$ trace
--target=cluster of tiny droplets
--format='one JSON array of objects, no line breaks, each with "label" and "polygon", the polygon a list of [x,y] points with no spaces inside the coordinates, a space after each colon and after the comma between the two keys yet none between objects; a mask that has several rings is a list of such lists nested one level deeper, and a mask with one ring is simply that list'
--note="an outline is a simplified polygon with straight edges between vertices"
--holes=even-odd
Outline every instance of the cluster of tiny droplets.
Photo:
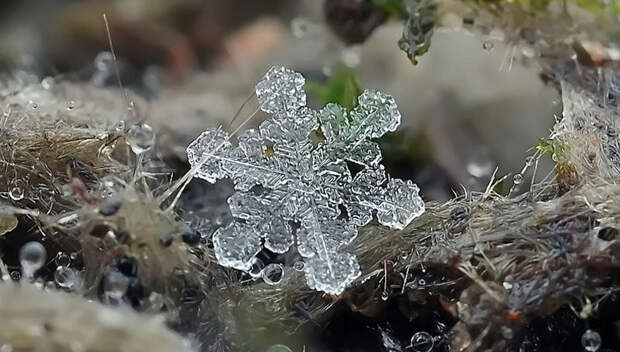
[{"label": "cluster of tiny droplets", "polygon": [[[19,257],[22,273],[20,276],[18,271],[11,272],[11,280],[19,281],[22,277],[29,281],[35,281],[36,272],[45,265],[47,257],[47,252],[44,246],[40,242],[32,241],[25,244],[20,248]],[[53,276],[54,280],[45,283],[46,287],[51,284],[68,291],[76,290],[81,284],[82,277],[79,271],[70,267],[72,262],[71,256],[63,252],[58,252],[54,258],[53,261],[56,266]],[[38,278],[35,284],[42,286],[43,282]]]},{"label": "cluster of tiny droplets", "polygon": [[[237,192],[227,200],[235,221],[224,227],[220,227],[213,235],[214,250],[220,264],[248,272],[254,278],[261,276],[267,284],[277,284],[282,278],[282,265],[276,264],[266,266],[255,257],[264,247],[275,253],[285,253],[294,246],[303,258],[303,265],[296,265],[296,270],[303,270],[308,284],[311,288],[338,295],[361,274],[357,259],[345,249],[357,235],[358,227],[368,224],[375,217],[381,224],[401,230],[424,211],[424,204],[414,183],[388,177],[381,163],[380,147],[372,140],[397,129],[401,118],[393,97],[374,90],[365,90],[358,99],[358,105],[350,112],[336,104],[329,104],[318,112],[306,107],[305,80],[301,74],[282,67],[272,67],[256,87],[256,93],[261,109],[272,116],[255,129],[249,129],[238,137],[238,146],[233,146],[227,133],[220,129],[207,129],[187,147],[189,164],[197,168],[197,176],[211,182],[226,177],[234,181]],[[309,135],[320,129],[326,140],[316,143]],[[353,174],[348,164],[358,165],[361,171]]]}]

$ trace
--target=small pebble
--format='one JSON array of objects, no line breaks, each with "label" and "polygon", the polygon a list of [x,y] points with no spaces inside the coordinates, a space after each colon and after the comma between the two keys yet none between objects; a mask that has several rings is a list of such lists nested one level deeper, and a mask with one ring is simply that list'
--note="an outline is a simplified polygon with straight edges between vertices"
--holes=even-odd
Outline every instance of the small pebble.
[{"label": "small pebble", "polygon": [[460,221],[465,219],[469,217],[469,213],[470,213],[469,209],[466,207],[461,205],[457,205],[451,210],[450,215],[451,219],[454,221]]},{"label": "small pebble", "polygon": [[190,229],[186,229],[181,235],[183,242],[191,246],[194,246],[200,243],[201,238],[201,234],[198,231]]},{"label": "small pebble", "polygon": [[160,243],[163,247],[167,247],[171,245],[173,241],[173,236],[170,234],[165,234],[160,237]]},{"label": "small pebble", "polygon": [[604,227],[599,230],[597,236],[601,239],[605,241],[610,241],[614,239],[618,236],[618,230],[612,227]]},{"label": "small pebble", "polygon": [[136,277],[138,272],[138,265],[137,261],[133,258],[125,256],[118,258],[116,265],[116,268],[123,274],[130,277]]},{"label": "small pebble", "polygon": [[109,201],[102,205],[99,209],[99,213],[104,216],[110,216],[115,214],[119,211],[123,204],[119,201]]}]

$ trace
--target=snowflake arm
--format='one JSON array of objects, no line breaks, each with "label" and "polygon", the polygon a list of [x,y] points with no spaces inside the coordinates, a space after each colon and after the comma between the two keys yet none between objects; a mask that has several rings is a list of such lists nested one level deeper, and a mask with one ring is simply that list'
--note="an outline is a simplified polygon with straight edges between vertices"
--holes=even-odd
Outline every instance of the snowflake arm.
[{"label": "snowflake arm", "polygon": [[372,219],[372,214],[376,211],[378,221],[382,224],[397,229],[402,229],[414,219],[425,211],[425,206],[418,194],[420,189],[410,181],[405,181],[398,179],[388,179],[383,166],[374,168],[367,168],[358,173],[348,187],[344,199],[344,204],[352,222],[359,226],[367,225]]},{"label": "snowflake arm", "polygon": [[261,110],[278,117],[285,116],[295,116],[297,109],[306,106],[306,95],[303,87],[305,83],[305,79],[301,74],[286,68],[273,66],[266,74],[264,79],[256,85],[256,94],[260,103]]},{"label": "snowflake arm", "polygon": [[202,132],[187,148],[188,161],[192,167],[196,166],[202,163],[197,172],[197,177],[205,179],[209,182],[213,183],[218,179],[224,177],[226,174],[222,167],[222,158],[225,158],[232,148],[230,141],[229,143],[230,136],[225,132],[220,129],[212,129]]},{"label": "snowflake arm", "polygon": [[364,166],[371,166],[378,165],[381,160],[381,152],[377,144],[368,139],[382,137],[387,131],[395,131],[400,123],[401,117],[394,100],[391,96],[372,90],[365,90],[358,100],[359,104],[349,113],[342,107],[335,104],[328,104],[318,112],[318,118],[321,123],[321,130],[326,139],[327,145],[335,156]]}]

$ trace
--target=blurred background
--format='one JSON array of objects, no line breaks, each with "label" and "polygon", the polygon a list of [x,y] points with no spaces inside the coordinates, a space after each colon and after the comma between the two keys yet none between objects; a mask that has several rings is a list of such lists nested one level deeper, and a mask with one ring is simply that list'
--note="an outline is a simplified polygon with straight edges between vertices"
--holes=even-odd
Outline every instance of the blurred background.
[{"label": "blurred background", "polygon": [[[33,84],[45,84],[47,77],[90,84],[106,89],[117,89],[118,85],[103,14],[107,17],[122,82],[143,105],[140,115],[157,129],[160,143],[165,143],[182,161],[184,147],[206,127],[237,124],[253,112],[256,105],[243,109],[235,123],[230,120],[253,92],[254,85],[271,65],[283,65],[304,73],[313,88],[309,90],[312,106],[319,107],[326,91],[335,90],[348,82],[363,88],[379,89],[394,96],[403,114],[401,129],[380,141],[388,171],[395,177],[415,179],[427,200],[447,200],[464,187],[471,190],[484,190],[496,166],[500,175],[518,173],[540,138],[546,136],[561,108],[557,91],[544,84],[535,65],[519,59],[521,48],[508,46],[492,38],[479,38],[464,31],[435,32],[429,52],[415,65],[397,48],[403,23],[382,17],[363,7],[366,0],[134,0],[1,0],[0,5],[0,70],[3,75]],[[550,171],[550,165],[539,166],[538,179]],[[248,125],[259,123],[259,117]]]}]

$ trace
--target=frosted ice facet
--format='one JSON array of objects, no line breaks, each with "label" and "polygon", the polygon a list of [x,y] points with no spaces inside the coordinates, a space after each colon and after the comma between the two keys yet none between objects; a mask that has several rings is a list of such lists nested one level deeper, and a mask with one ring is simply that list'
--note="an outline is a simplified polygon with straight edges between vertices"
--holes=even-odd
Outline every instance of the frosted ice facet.
[{"label": "frosted ice facet", "polygon": [[377,209],[382,198],[384,191],[383,186],[387,180],[384,169],[381,167],[373,169],[367,168],[358,173],[348,187],[344,197],[344,205],[347,210],[351,222],[359,226],[367,225],[372,219],[372,212]]},{"label": "frosted ice facet", "polygon": [[251,267],[253,263],[252,259],[259,253],[262,247],[260,238],[252,235],[252,231],[242,223],[238,222],[233,222],[227,226],[220,228],[214,233],[213,238],[214,250],[216,257],[221,265],[231,267],[239,270],[248,271]]},{"label": "frosted ice facet", "polygon": [[383,136],[387,131],[394,132],[400,124],[401,116],[394,99],[390,96],[378,91],[372,90],[365,90],[358,99],[358,104],[351,112],[351,116],[352,120],[349,134],[353,136],[357,135],[366,138],[375,138]]},{"label": "frosted ice facet", "polygon": [[330,254],[327,258],[319,256],[306,259],[306,263],[304,269],[308,286],[313,289],[325,292],[329,294],[339,294],[361,274],[360,267],[354,255],[344,252],[335,252]]},{"label": "frosted ice facet", "polygon": [[305,106],[306,102],[306,95],[303,87],[305,83],[305,78],[300,74],[287,68],[274,66],[266,74],[263,80],[256,85],[256,92],[262,111],[279,116],[293,116],[298,108]]},{"label": "frosted ice facet", "polygon": [[381,204],[377,214],[378,219],[381,224],[398,229],[402,229],[406,226],[416,217],[422,214],[425,210],[425,205],[418,195],[419,189],[415,184],[410,181],[405,181],[398,179],[391,179],[387,186],[384,200]]},{"label": "frosted ice facet", "polygon": [[343,107],[333,103],[328,103],[324,108],[319,111],[318,118],[321,124],[321,130],[328,142],[336,142],[342,130],[349,127],[349,120],[347,110]]},{"label": "frosted ice facet", "polygon": [[391,96],[372,90],[365,90],[358,99],[359,104],[349,113],[344,108],[334,104],[328,104],[318,112],[318,118],[321,124],[321,130],[335,158],[340,158],[363,165],[378,165],[381,159],[381,152],[377,144],[368,139],[382,136],[389,131],[395,131],[400,123],[401,116],[394,100]]},{"label": "frosted ice facet", "polygon": [[297,111],[297,115],[292,118],[288,118],[267,120],[262,123],[260,127],[261,132],[264,138],[279,146],[294,146],[300,143],[305,143],[309,142],[308,137],[312,131],[319,127],[316,117],[316,112],[310,109],[304,107]]},{"label": "frosted ice facet", "polygon": [[[332,294],[339,294],[361,274],[355,256],[347,252],[347,247],[357,236],[359,226],[367,225],[376,213],[379,222],[395,228],[402,228],[425,210],[415,184],[396,179],[389,179],[381,165],[381,149],[372,139],[395,130],[400,122],[400,116],[393,98],[380,92],[367,90],[359,98],[359,105],[350,112],[335,104],[329,104],[317,112],[305,106],[304,79],[300,74],[281,67],[273,67],[255,89],[262,110],[272,115],[256,129],[250,129],[239,136],[235,148],[229,141],[229,135],[218,129],[204,131],[188,148],[188,158],[193,167],[202,163],[197,175],[212,182],[220,178],[232,178],[237,192],[227,200],[234,219],[232,223],[216,231],[213,236],[214,251],[221,265],[247,271],[256,266],[256,255],[264,247],[275,253],[286,253],[296,241],[298,253],[304,258],[304,269],[308,286]],[[324,138],[313,138],[320,129]]]},{"label": "frosted ice facet", "polygon": [[187,150],[188,160],[191,166],[195,168],[199,163],[204,162],[197,171],[197,176],[213,183],[219,178],[223,177],[224,173],[222,169],[222,158],[232,147],[227,133],[219,129],[205,131],[188,146]]},{"label": "frosted ice facet", "polygon": [[298,245],[298,250],[301,255],[305,257],[323,256],[324,257],[350,243],[357,236],[357,227],[352,224],[336,220],[330,221],[320,221],[317,228],[313,222],[300,227],[297,233]]}]

